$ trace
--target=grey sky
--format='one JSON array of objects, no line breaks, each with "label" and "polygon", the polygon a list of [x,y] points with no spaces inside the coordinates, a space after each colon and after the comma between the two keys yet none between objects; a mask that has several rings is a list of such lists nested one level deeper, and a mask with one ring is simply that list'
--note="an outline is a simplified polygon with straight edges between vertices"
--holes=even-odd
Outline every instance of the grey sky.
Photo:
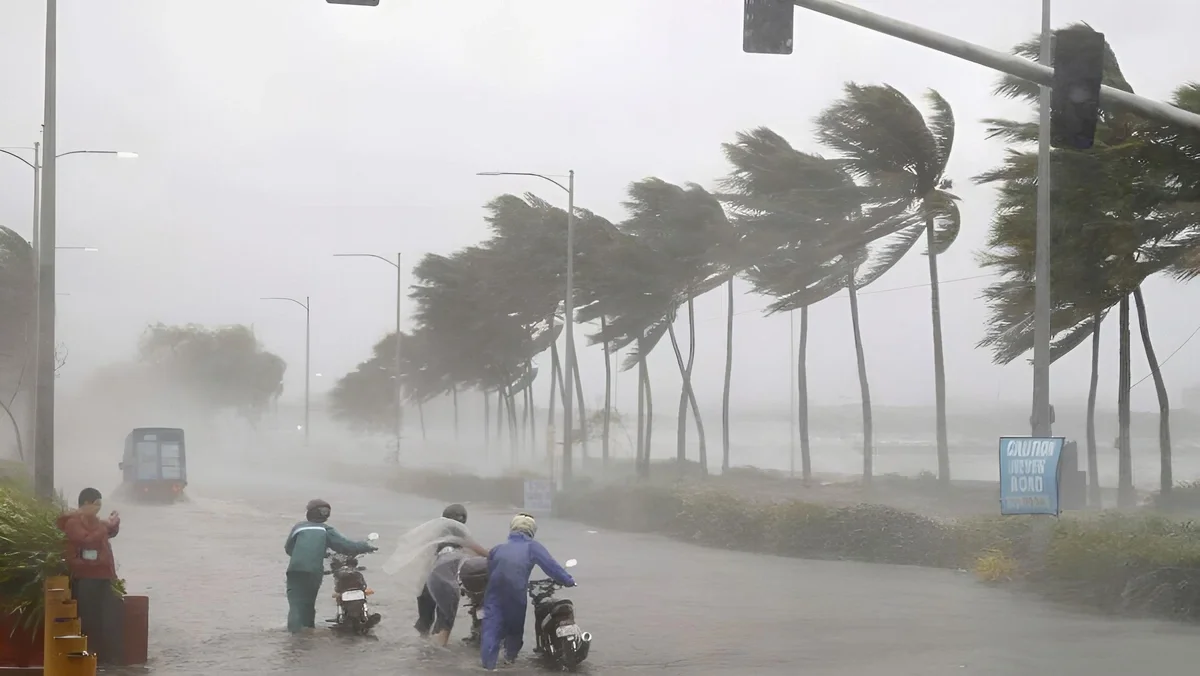
[{"label": "grey sky", "polygon": [[[393,271],[379,261],[334,259],[333,252],[406,253],[406,268],[426,252],[449,252],[484,237],[481,204],[498,193],[533,191],[553,201],[562,195],[534,179],[475,177],[478,170],[578,172],[578,204],[618,222],[626,184],[649,175],[711,186],[727,169],[718,145],[753,125],[768,125],[811,151],[811,120],[847,80],[891,83],[916,99],[926,87],[938,88],[954,107],[960,125],[950,171],[965,211],[962,237],[940,262],[944,281],[979,275],[974,256],[984,241],[993,196],[967,179],[997,162],[1003,146],[984,140],[980,117],[1027,114],[1023,107],[991,96],[995,75],[982,68],[798,9],[796,53],[790,58],[741,54],[738,0],[383,0],[379,8],[329,6],[322,0],[59,0],[59,152],[84,148],[138,151],[138,161],[72,156],[59,165],[59,244],[99,246],[102,252],[60,254],[59,332],[71,352],[63,386],[77,384],[92,368],[129,355],[142,328],[150,322],[254,325],[263,343],[289,361],[288,395],[302,390],[303,314],[297,307],[258,301],[265,295],[313,296],[313,366],[318,390],[355,365],[392,323]],[[1135,9],[1119,0],[1056,0],[1055,25],[1083,19],[1107,34],[1138,93],[1159,98],[1197,74],[1193,35],[1200,5],[1182,0],[1142,0]],[[861,307],[873,396],[883,404],[917,404],[933,401],[927,288],[864,296]],[[977,401],[1026,401],[1032,373],[1024,364],[1000,368],[974,346],[983,333],[982,279],[945,284],[942,299],[951,408]],[[41,121],[43,1],[5,0],[0,11],[0,146],[31,145]],[[1038,29],[1038,0],[854,0],[857,4],[1004,50]],[[734,386],[738,407],[786,405],[788,394],[788,318],[760,318],[761,298],[738,297]],[[847,302],[834,299],[811,311],[810,395],[819,404],[858,400]],[[1159,358],[1169,355],[1196,327],[1197,288],[1154,279],[1145,288]],[[697,391],[707,403],[719,402],[724,350],[723,293],[701,299]],[[27,234],[31,215],[29,170],[0,157],[0,222]],[[1087,392],[1088,350],[1066,357],[1052,370],[1055,401],[1077,400]],[[1196,340],[1165,368],[1172,395],[1200,380]],[[1101,406],[1116,405],[1116,330],[1112,320],[1104,337]],[[915,254],[869,289],[875,291],[927,282],[924,258]],[[650,365],[660,392],[678,387],[671,351],[661,348]],[[580,348],[589,401],[602,391],[600,351]],[[1134,407],[1154,406],[1150,382],[1135,388]],[[621,375],[621,398],[632,403],[634,378]],[[1135,337],[1134,379],[1147,372]]]}]

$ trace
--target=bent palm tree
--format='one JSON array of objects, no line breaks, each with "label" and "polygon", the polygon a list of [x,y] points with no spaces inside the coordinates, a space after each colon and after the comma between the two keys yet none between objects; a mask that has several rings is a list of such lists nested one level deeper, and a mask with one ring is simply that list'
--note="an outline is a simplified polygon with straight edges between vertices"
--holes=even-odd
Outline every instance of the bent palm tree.
[{"label": "bent palm tree", "polygon": [[[820,142],[838,152],[842,164],[851,175],[869,185],[890,187],[907,195],[913,210],[913,223],[898,240],[910,246],[924,234],[930,281],[935,392],[938,477],[943,486],[951,479],[947,433],[945,377],[937,257],[952,245],[960,231],[961,219],[956,197],[947,192],[951,184],[945,175],[954,141],[955,123],[951,107],[937,91],[929,90],[925,97],[934,114],[927,120],[912,102],[899,91],[887,85],[869,86],[847,83],[844,89],[844,97],[823,112],[817,121],[817,137]],[[902,256],[908,249],[895,251]]]}]

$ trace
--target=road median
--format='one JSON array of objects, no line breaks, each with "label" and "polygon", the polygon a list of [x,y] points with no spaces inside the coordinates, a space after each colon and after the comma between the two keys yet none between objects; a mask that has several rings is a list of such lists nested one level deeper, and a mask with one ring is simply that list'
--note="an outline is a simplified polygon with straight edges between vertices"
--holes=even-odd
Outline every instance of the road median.
[{"label": "road median", "polygon": [[[608,529],[659,534],[699,545],[809,559],[842,560],[971,570],[986,584],[1017,584],[1041,596],[1119,615],[1152,616],[1189,621],[1200,620],[1200,525],[1148,512],[1091,514],[1058,518],[983,516],[956,519],[938,518],[880,504],[830,505],[796,499],[761,499],[698,484],[646,485],[627,483],[581,486],[554,496],[554,516]],[[441,500],[521,506],[526,475],[481,477],[465,472],[403,469],[387,482],[393,490]]]}]

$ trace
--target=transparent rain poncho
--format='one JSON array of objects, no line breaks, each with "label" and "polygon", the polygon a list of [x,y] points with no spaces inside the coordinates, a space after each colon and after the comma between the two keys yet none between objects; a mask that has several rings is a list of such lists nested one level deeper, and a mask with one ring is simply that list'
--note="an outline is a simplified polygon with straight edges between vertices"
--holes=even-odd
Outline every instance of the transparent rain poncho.
[{"label": "transparent rain poncho", "polygon": [[[464,558],[473,554],[465,546],[472,538],[466,525],[452,519],[438,517],[416,527],[401,536],[395,552],[381,569],[386,573],[399,578],[398,583],[413,590],[413,595],[417,597],[426,585],[436,563],[442,563],[448,560]],[[438,547],[443,544],[450,544],[459,546],[446,551],[439,556]],[[457,579],[447,581],[457,585]],[[458,568],[454,567],[455,576]]]}]

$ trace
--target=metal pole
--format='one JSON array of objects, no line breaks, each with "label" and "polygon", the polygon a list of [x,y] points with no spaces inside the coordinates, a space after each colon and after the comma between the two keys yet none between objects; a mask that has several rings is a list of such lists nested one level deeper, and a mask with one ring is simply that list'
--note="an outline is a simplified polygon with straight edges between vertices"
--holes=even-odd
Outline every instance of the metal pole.
[{"label": "metal pole", "polygon": [[27,332],[26,372],[29,378],[28,393],[26,400],[27,412],[26,447],[31,449],[36,448],[37,407],[38,377],[38,298],[40,267],[39,245],[40,239],[41,173],[41,142],[34,142],[34,175],[33,224],[31,240],[32,246],[31,268],[33,299],[31,315]]},{"label": "metal pole", "polygon": [[57,0],[46,0],[44,123],[42,185],[44,204],[41,213],[39,251],[38,318],[38,346],[34,464],[34,486],[36,496],[51,500],[55,494],[54,467],[54,429],[55,315],[56,175],[56,29]]},{"label": "metal pole", "polygon": [[797,393],[796,375],[797,377],[794,329],[794,311],[790,311],[789,316],[789,348],[791,381],[790,392],[789,426],[790,430],[790,437],[789,476],[794,479],[795,469],[796,423],[795,419],[797,411],[796,401]]},{"label": "metal pole", "polygon": [[[1050,250],[1051,243],[1050,230],[1050,128],[1051,88],[1044,85],[1040,88],[1039,106],[1040,112],[1035,269],[1034,358],[1032,436],[1047,437],[1051,435],[1050,396],[1050,341],[1051,325]],[[1042,0],[1040,62],[1048,66],[1052,65],[1051,0]]]},{"label": "metal pole", "polygon": [[566,265],[566,287],[564,307],[564,314],[566,345],[564,369],[564,380],[568,385],[564,388],[563,405],[564,410],[563,481],[564,486],[570,482],[572,471],[573,394],[572,380],[574,376],[575,358],[573,335],[573,287],[574,265],[573,261],[575,220],[574,209],[574,171],[570,170],[568,176],[567,260]]},{"label": "metal pole", "polygon": [[305,438],[305,445],[308,446],[310,439],[310,380],[311,376],[310,355],[310,347],[311,343],[310,338],[311,301],[309,296],[305,296],[306,323],[305,360],[305,412],[304,416]]},{"label": "metal pole", "polygon": [[401,253],[397,253],[396,264],[396,315],[395,319],[396,343],[395,351],[396,373],[396,408],[395,431],[395,442],[396,448],[395,461],[398,465],[400,459],[403,413],[402,388],[401,377],[402,371],[401,316],[403,290],[401,270]]},{"label": "metal pole", "polygon": [[[1052,85],[1053,69],[1048,66],[987,48],[833,0],[793,0],[795,5],[972,62],[1045,86]],[[1103,102],[1121,106],[1148,118],[1181,126],[1200,131],[1200,116],[1165,103],[1149,99],[1102,85],[1100,96]]]}]

